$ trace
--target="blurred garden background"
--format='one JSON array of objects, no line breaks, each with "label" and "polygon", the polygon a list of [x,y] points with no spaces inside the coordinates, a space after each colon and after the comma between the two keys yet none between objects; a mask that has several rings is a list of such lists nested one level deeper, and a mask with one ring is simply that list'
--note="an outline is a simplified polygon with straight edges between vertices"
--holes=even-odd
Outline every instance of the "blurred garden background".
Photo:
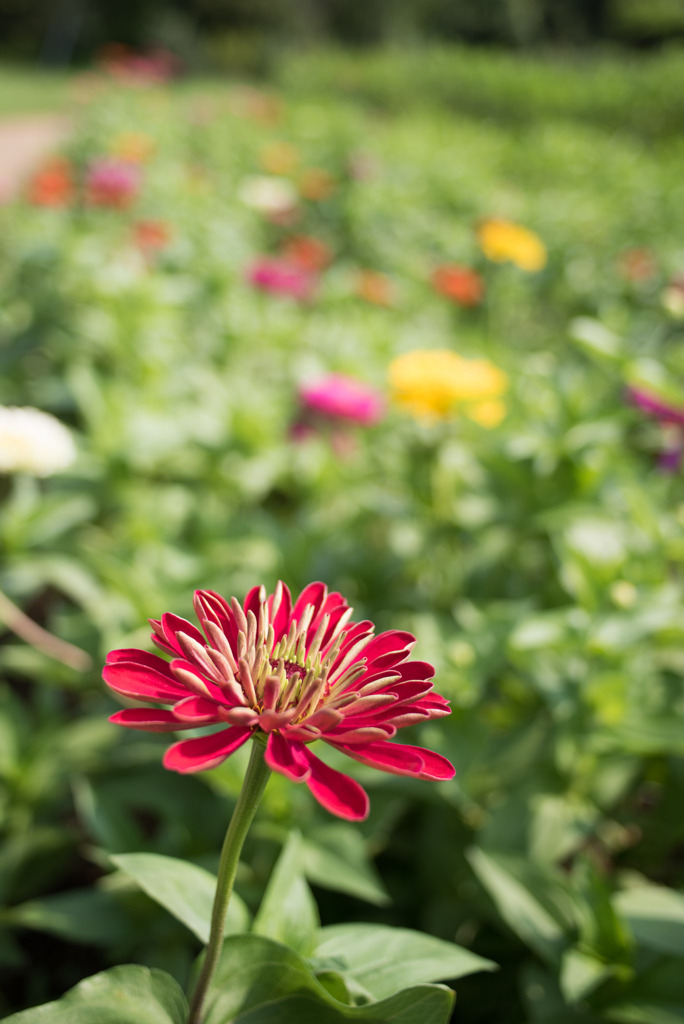
[{"label": "blurred garden background", "polygon": [[90,972],[133,961],[164,968],[184,984],[200,943],[111,856],[153,851],[213,869],[245,766],[239,754],[210,772],[182,777],[160,767],[166,738],[116,729],[107,719],[119,706],[100,680],[108,649],[149,645],[147,620],[169,610],[192,619],[192,590],[207,587],[229,597],[283,578],[295,592],[316,578],[346,595],[358,618],[416,634],[415,657],[434,663],[436,690],[452,700],[452,716],[411,731],[457,766],[455,781],[429,784],[352,767],[371,795],[371,814],[361,827],[334,820],[300,787],[272,778],[237,878],[246,926],[290,828],[300,831],[302,866],[324,924],[366,920],[414,928],[459,943],[499,966],[454,983],[459,1024],[682,1024],[684,1020],[684,483],[684,3],[680,0],[350,0],[0,2],[0,1016],[55,998]]}]

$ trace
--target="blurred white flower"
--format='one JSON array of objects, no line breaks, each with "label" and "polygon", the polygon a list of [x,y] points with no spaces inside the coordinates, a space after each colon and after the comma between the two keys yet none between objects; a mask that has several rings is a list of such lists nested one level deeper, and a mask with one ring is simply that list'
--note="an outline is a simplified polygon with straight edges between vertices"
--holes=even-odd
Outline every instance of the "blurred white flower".
[{"label": "blurred white flower", "polygon": [[238,197],[245,205],[262,213],[274,215],[286,213],[297,207],[298,195],[293,184],[285,178],[274,176],[254,176],[244,180],[238,192]]},{"label": "blurred white flower", "polygon": [[76,459],[76,448],[70,432],[61,422],[51,415],[31,407],[0,407],[0,472],[23,472],[39,477],[49,476],[68,467]]}]

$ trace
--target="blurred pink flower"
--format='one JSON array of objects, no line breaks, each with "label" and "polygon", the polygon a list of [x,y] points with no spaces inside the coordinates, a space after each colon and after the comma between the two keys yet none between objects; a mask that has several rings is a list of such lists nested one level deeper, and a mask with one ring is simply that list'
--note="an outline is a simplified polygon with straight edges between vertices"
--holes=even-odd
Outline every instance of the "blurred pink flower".
[{"label": "blurred pink flower", "polygon": [[141,182],[141,172],[139,167],[129,162],[113,159],[103,158],[91,163],[86,178],[86,200],[89,205],[98,206],[105,206],[121,209],[129,207],[138,195]]},{"label": "blurred pink flower", "polygon": [[136,648],[111,651],[102,675],[112,690],[134,700],[172,705],[169,709],[135,707],[117,712],[110,720],[130,728],[162,733],[218,725],[217,732],[175,742],[164,755],[164,767],[184,774],[216,767],[250,739],[264,743],[267,766],[294,782],[305,783],[314,797],[331,813],[349,820],[363,820],[369,812],[368,796],[357,781],[330,767],[311,752],[308,746],[318,739],[361,763],[389,773],[428,780],[449,780],[455,769],[445,757],[422,747],[390,742],[400,728],[450,714],[448,700],[433,692],[433,667],[425,662],[408,660],[415,638],[409,633],[394,629],[375,636],[372,621],[350,622],[352,610],[340,593],[330,593],[322,582],[308,584],[293,604],[288,587],[279,582],[270,596],[263,587],[252,587],[242,604],[234,597],[229,602],[212,591],[196,591],[193,604],[202,629],[171,613],[151,621],[153,641],[172,661]]},{"label": "blurred pink flower", "polygon": [[249,282],[259,289],[276,294],[288,295],[301,301],[305,301],[311,299],[315,290],[316,278],[312,273],[289,261],[275,257],[262,257],[255,262],[249,270],[247,275]]},{"label": "blurred pink flower", "polygon": [[658,465],[663,471],[673,473],[679,471],[684,450],[684,407],[674,405],[654,393],[647,390],[640,386],[628,386],[627,391],[627,399],[648,416],[656,420],[663,429],[664,447],[658,459]]},{"label": "blurred pink flower", "polygon": [[333,421],[345,421],[363,426],[370,426],[376,423],[382,418],[385,408],[384,400],[381,394],[371,387],[351,377],[339,374],[331,374],[311,383],[300,385],[299,398],[303,410]]}]

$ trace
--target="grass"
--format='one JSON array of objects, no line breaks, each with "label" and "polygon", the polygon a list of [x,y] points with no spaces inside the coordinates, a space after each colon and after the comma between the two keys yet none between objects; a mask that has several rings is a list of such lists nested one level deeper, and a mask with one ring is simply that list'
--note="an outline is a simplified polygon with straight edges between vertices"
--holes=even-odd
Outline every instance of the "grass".
[{"label": "grass", "polygon": [[26,66],[3,63],[0,67],[0,117],[42,112],[60,111],[68,107],[71,100],[71,85],[74,75],[68,71],[56,71]]}]

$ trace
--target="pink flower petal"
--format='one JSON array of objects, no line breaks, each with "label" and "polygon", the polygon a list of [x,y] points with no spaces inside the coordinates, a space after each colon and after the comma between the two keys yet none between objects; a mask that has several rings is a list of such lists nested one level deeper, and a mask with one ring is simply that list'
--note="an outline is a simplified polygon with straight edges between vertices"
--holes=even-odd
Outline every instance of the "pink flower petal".
[{"label": "pink flower petal", "polygon": [[264,601],[266,596],[265,589],[261,584],[250,589],[245,598],[243,605],[244,612],[252,611],[258,622],[260,605]]},{"label": "pink flower petal", "polygon": [[435,670],[431,664],[423,661],[411,661],[397,665],[395,671],[399,674],[401,679],[407,682],[425,680],[434,678]]},{"label": "pink flower petal", "polygon": [[276,644],[289,629],[292,616],[292,600],[289,588],[281,580],[279,582],[282,588],[282,594],[280,602],[274,618],[271,613],[275,603],[274,599],[275,595],[269,597],[267,605],[274,632],[274,639]]},{"label": "pink flower petal", "polygon": [[[396,630],[391,630],[374,637],[361,654],[366,658],[369,665],[373,664],[388,655],[407,654],[416,641],[414,636],[406,631]],[[397,660],[403,661],[404,657]]]},{"label": "pink flower petal", "polygon": [[415,703],[415,708],[427,710],[431,719],[445,716],[451,714],[451,709],[448,701],[444,698],[437,694],[430,694],[429,696],[422,698]]},{"label": "pink flower petal", "polygon": [[193,727],[192,723],[182,723],[175,718],[172,712],[164,709],[130,708],[119,711],[108,719],[113,723],[135,729],[154,732],[174,732]]},{"label": "pink flower petal", "polygon": [[219,595],[212,591],[204,590],[195,592],[194,599],[196,609],[201,620],[210,621],[219,627],[225,634],[232,650],[236,651],[238,629],[234,620],[233,612],[228,603]]},{"label": "pink flower petal", "polygon": [[420,779],[431,780],[448,780],[454,777],[457,772],[449,760],[436,752],[420,747],[411,748],[420,756],[423,762],[423,770],[420,774]]},{"label": "pink flower petal", "polygon": [[191,723],[196,727],[202,725],[220,721],[219,712],[219,705],[208,699],[197,696],[190,696],[176,704],[172,710],[172,714],[181,721]]},{"label": "pink flower petal", "polygon": [[201,737],[179,741],[167,750],[163,760],[164,767],[183,773],[187,773],[210,769],[218,765],[248,740],[251,735],[251,729],[244,727],[230,727],[213,734]]},{"label": "pink flower petal", "polygon": [[342,660],[346,654],[354,645],[357,641],[363,637],[372,635],[373,629],[373,623],[369,620],[363,620],[358,623],[351,624],[346,633],[345,638],[340,650],[337,661]]},{"label": "pink flower petal", "polygon": [[[339,747],[347,755],[367,765],[390,773],[415,777],[419,777],[424,769],[424,762],[417,752],[417,748],[387,741],[378,741],[370,744],[347,746],[341,743]],[[330,737],[326,734],[325,741],[332,743]]]},{"label": "pink flower petal", "polygon": [[313,796],[330,812],[344,819],[358,821],[366,819],[369,811],[369,799],[361,785],[351,778],[331,768],[313,754],[308,748],[303,748],[311,769],[311,774],[306,783]]},{"label": "pink flower petal", "polygon": [[314,621],[327,596],[327,588],[325,584],[321,582],[315,582],[306,586],[299,596],[292,611],[292,619],[299,621],[308,603],[314,605]]},{"label": "pink flower petal", "polygon": [[121,662],[135,663],[141,665],[170,676],[170,672],[167,661],[158,655],[141,650],[135,649],[117,649],[109,652],[106,658],[106,664],[115,664]]},{"label": "pink flower petal", "polygon": [[347,728],[346,720],[339,730],[328,730],[325,734],[325,740],[339,745],[356,744],[366,745],[371,742],[380,741],[395,735],[396,729],[390,724],[362,726],[357,728]]},{"label": "pink flower petal", "polygon": [[156,700],[163,702],[175,701],[188,695],[187,690],[173,679],[154,669],[132,662],[117,662],[119,663],[105,665],[102,675],[107,685],[117,692],[143,701]]},{"label": "pink flower petal", "polygon": [[183,650],[176,637],[176,633],[182,632],[194,639],[204,647],[206,644],[206,639],[193,624],[181,617],[170,613],[162,615],[161,623],[167,640],[174,650],[182,656],[185,656]]},{"label": "pink flower petal", "polygon": [[269,736],[265,755],[265,759],[269,767],[295,782],[300,782],[306,780],[312,772],[307,760],[303,744],[288,740],[281,733],[272,732]]}]

